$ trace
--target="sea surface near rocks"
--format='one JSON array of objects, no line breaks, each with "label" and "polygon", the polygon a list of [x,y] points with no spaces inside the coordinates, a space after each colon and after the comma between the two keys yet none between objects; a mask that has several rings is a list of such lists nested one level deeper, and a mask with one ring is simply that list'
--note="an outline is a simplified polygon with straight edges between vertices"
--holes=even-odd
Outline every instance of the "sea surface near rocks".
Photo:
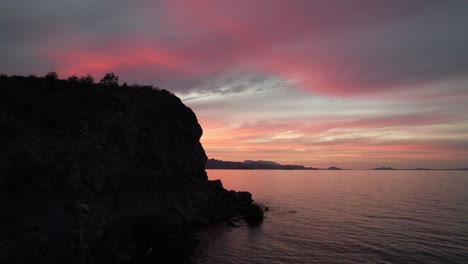
[{"label": "sea surface near rocks", "polygon": [[253,226],[240,222],[241,227],[218,227],[201,232],[203,252],[199,254],[197,263],[211,264],[218,263],[399,263],[468,263],[468,172],[464,171],[303,171],[270,171],[208,170],[209,179],[221,179],[226,189],[249,190],[255,195],[255,200],[268,206],[270,210],[265,213],[265,219],[261,225]]}]

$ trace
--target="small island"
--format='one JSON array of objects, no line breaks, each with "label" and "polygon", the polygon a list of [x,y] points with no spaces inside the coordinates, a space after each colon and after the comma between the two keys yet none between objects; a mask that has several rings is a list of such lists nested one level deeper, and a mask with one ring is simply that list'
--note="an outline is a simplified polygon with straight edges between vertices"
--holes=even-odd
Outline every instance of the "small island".
[{"label": "small island", "polygon": [[383,167],[373,168],[373,170],[397,170],[391,167],[389,167],[381,166]]}]

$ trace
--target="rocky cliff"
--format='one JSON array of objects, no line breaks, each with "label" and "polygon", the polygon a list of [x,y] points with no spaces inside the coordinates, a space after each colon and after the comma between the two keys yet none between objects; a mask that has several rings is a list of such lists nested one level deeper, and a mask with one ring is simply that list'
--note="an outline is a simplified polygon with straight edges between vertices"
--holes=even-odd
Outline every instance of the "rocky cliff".
[{"label": "rocky cliff", "polygon": [[184,249],[191,250],[190,240],[182,239],[193,227],[232,217],[251,203],[250,194],[224,190],[220,181],[208,181],[204,168],[207,157],[199,141],[202,131],[194,113],[174,95],[166,91],[147,87],[119,85],[111,83],[94,84],[74,79],[60,80],[55,78],[17,77],[0,76],[0,263],[82,263],[151,262],[167,257],[175,246],[180,252],[173,256],[173,263],[184,262]]}]

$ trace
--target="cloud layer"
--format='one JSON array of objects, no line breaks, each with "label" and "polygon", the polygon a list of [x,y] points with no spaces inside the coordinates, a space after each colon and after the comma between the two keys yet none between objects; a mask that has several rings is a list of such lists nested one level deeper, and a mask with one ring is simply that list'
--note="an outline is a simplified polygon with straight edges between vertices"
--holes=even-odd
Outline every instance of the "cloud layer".
[{"label": "cloud layer", "polygon": [[275,76],[294,83],[297,87],[324,95],[344,96],[374,93],[383,90],[416,88],[428,82],[466,76],[468,69],[468,27],[468,18],[465,14],[468,4],[464,1],[359,1],[355,2],[298,0],[230,1],[92,1],[88,0],[72,3],[50,0],[38,1],[6,1],[1,4],[2,15],[0,21],[3,26],[1,50],[2,61],[0,69],[4,71],[40,72],[47,68],[56,69],[65,74],[101,74],[112,69],[132,81],[156,82],[182,92],[206,85],[205,79],[216,78],[228,71],[251,72]]}]

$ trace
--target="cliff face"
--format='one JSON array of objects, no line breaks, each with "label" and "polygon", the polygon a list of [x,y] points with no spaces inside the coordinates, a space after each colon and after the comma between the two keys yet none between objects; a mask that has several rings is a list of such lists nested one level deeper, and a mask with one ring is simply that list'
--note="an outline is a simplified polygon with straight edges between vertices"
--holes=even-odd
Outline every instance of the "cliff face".
[{"label": "cliff face", "polygon": [[251,202],[249,193],[226,192],[219,181],[208,181],[204,170],[206,156],[199,140],[203,132],[194,113],[175,96],[164,90],[156,90],[149,87],[126,87],[114,85],[86,84],[77,82],[42,78],[8,77],[2,76],[0,83],[0,263],[106,263],[113,263],[118,258],[128,261],[134,260],[139,251],[151,249],[155,253],[154,245],[164,244],[165,238],[193,226],[231,217]]}]

